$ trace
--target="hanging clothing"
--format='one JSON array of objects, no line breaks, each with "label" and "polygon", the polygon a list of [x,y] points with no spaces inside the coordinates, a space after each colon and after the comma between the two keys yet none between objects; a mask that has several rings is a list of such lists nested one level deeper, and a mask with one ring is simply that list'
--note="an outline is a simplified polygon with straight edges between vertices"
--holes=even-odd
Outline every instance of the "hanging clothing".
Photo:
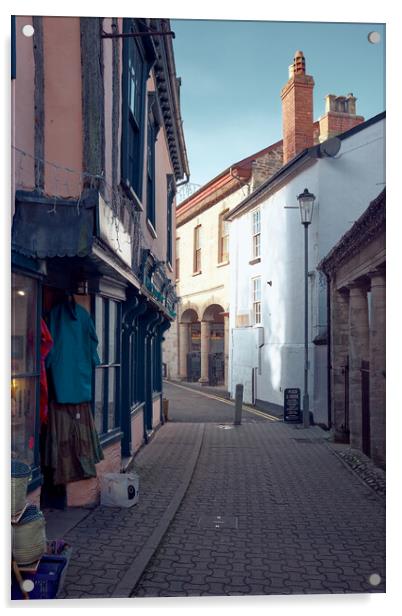
[{"label": "hanging clothing", "polygon": [[55,306],[51,311],[49,317],[49,328],[54,344],[45,362],[51,373],[56,402],[76,404],[91,401],[92,397],[92,390],[93,368],[100,363],[97,351],[98,341],[94,324],[90,315],[82,306],[74,303],[65,302]]},{"label": "hanging clothing", "polygon": [[53,480],[54,486],[97,476],[95,464],[99,463],[104,457],[92,416],[91,405],[87,402],[79,404],[60,404],[56,402],[51,402],[49,408],[49,417],[46,444],[46,465],[53,470]]},{"label": "hanging clothing", "polygon": [[41,333],[40,356],[40,420],[41,424],[47,423],[48,411],[48,387],[45,363],[45,360],[49,353],[53,345],[53,341],[50,333],[45,321],[41,318]]}]

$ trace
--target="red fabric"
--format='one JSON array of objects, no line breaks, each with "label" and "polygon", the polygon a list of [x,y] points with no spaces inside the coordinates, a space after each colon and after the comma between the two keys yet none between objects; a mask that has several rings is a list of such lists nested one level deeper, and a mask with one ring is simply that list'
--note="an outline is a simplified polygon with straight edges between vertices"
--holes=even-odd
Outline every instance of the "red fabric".
[{"label": "red fabric", "polygon": [[50,333],[45,321],[41,318],[41,335],[40,358],[41,358],[40,365],[40,419],[41,423],[47,423],[48,413],[48,388],[45,364],[45,360],[53,345],[53,341]]}]

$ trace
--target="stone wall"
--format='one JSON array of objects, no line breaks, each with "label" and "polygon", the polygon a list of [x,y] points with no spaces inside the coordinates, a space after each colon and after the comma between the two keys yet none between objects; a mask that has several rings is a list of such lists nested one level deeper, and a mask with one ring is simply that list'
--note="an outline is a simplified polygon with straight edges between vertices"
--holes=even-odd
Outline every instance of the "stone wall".
[{"label": "stone wall", "polygon": [[255,159],[252,166],[252,181],[251,186],[252,192],[266,180],[276,173],[283,166],[283,144],[281,140],[265,154]]}]

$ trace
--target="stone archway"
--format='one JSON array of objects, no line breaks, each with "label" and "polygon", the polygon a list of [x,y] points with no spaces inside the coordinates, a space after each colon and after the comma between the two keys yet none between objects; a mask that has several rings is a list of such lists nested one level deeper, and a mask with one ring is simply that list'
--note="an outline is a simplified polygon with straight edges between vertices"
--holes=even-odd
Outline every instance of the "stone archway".
[{"label": "stone archway", "polygon": [[181,380],[198,380],[200,373],[200,358],[196,355],[200,356],[200,350],[201,328],[198,314],[195,308],[186,308],[181,315],[179,323],[179,374]]},{"label": "stone archway", "polygon": [[223,308],[220,304],[211,304],[204,309],[201,322],[201,376],[199,380],[201,384],[220,385],[225,384],[225,312]]}]

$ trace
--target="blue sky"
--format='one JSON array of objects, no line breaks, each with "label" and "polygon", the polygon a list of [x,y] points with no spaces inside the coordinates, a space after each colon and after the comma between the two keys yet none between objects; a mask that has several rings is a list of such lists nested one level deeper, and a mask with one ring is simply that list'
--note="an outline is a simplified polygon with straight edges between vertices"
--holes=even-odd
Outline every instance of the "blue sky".
[{"label": "blue sky", "polygon": [[[295,50],[301,49],[306,57],[307,73],[314,77],[314,119],[318,119],[324,112],[324,98],[326,94],[346,95],[351,92],[357,97],[357,113],[368,119],[385,109],[385,28],[382,24],[304,23],[255,21],[171,20],[171,25],[177,37],[173,40],[177,73],[182,79],[181,98],[182,114],[192,182],[201,186],[233,163],[269,145],[282,138],[281,100],[280,91],[288,79],[288,66],[292,63]],[[366,36],[372,31],[381,33],[381,43],[370,44]]]}]

